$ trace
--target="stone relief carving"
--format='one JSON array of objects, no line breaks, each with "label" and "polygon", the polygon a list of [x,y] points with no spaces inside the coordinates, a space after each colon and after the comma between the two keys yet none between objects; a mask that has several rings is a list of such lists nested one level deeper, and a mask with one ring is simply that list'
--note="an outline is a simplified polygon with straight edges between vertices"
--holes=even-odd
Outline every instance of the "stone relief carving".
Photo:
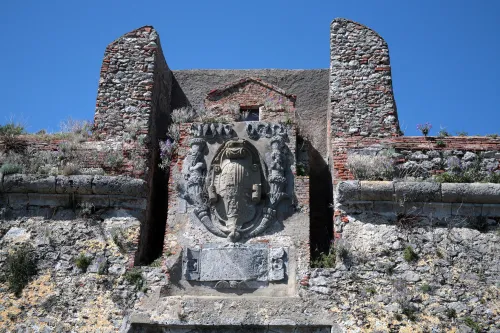
[{"label": "stone relief carving", "polygon": [[249,122],[246,126],[246,130],[248,135],[251,139],[256,140],[262,137],[270,138],[274,136],[278,136],[285,137],[287,136],[287,130],[286,125],[282,124],[271,123],[255,122]]},{"label": "stone relief carving", "polygon": [[195,123],[197,124],[192,124],[190,130],[190,134],[196,137],[213,138],[219,137],[226,138],[231,138],[234,134],[233,128],[231,124],[215,123]]},{"label": "stone relief carving", "polygon": [[202,248],[197,249],[187,248],[184,254],[183,260],[184,274],[187,280],[207,282],[213,282],[216,289],[245,289],[257,287],[264,282],[273,281],[280,281],[286,279],[286,265],[287,259],[286,252],[286,248],[280,247],[269,248],[266,244],[256,244],[246,245],[235,243],[230,243],[225,245],[217,244],[204,244]]},{"label": "stone relief carving", "polygon": [[203,197],[203,189],[206,171],[206,165],[204,157],[204,151],[206,148],[206,143],[204,139],[198,138],[194,138],[189,141],[190,149],[185,161],[183,173],[186,186],[186,192],[183,196],[197,207],[202,206],[204,202]]},{"label": "stone relief carving", "polygon": [[[262,233],[276,218],[276,208],[280,201],[287,196],[285,189],[287,181],[285,175],[286,166],[284,152],[286,147],[284,135],[275,135],[270,139],[271,152],[266,155],[267,166],[261,159],[255,147],[249,142],[245,140],[229,140],[224,143],[215,154],[208,173],[204,156],[206,141],[202,138],[195,138],[190,140],[190,150],[183,165],[183,172],[186,188],[183,197],[194,206],[194,214],[209,231],[218,236],[225,237],[232,242],[238,241],[244,233],[251,237]],[[267,195],[266,200],[262,200],[264,191]]]}]

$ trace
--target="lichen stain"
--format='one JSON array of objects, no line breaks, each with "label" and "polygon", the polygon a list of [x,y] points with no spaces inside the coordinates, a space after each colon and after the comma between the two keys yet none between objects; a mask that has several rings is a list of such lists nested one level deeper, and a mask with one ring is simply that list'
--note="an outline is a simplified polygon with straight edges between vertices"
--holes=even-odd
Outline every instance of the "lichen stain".
[{"label": "lichen stain", "polygon": [[42,305],[49,297],[55,295],[55,285],[51,278],[50,272],[48,271],[33,280],[26,286],[22,292],[21,297],[18,298],[8,291],[8,286],[5,284],[0,284],[0,316],[0,331],[4,331],[9,332],[14,330],[17,324],[25,322],[28,317],[30,320],[30,324],[38,326],[40,328],[47,326],[47,322],[40,320],[46,316],[39,314],[44,312]]}]

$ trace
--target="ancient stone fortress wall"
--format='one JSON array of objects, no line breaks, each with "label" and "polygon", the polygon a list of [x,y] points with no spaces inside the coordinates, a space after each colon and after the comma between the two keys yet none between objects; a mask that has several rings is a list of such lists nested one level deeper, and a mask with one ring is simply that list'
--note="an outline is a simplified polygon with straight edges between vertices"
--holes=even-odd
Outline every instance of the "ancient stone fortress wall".
[{"label": "ancient stone fortress wall", "polygon": [[464,169],[477,165],[481,172],[488,173],[494,173],[500,171],[500,140],[496,138],[480,137],[402,137],[381,139],[377,138],[366,138],[358,136],[352,136],[348,138],[331,138],[331,160],[332,172],[335,182],[355,178],[347,165],[349,156],[360,155],[369,157],[380,156],[388,156],[388,160],[396,166],[405,176],[428,177],[445,172],[452,166]]},{"label": "ancient stone fortress wall", "polygon": [[330,81],[329,100],[330,104],[328,133],[335,137],[357,135],[375,137],[388,137],[400,135],[396,106],[393,94],[389,50],[386,42],[374,31],[358,23],[344,19],[336,19],[331,23],[330,44]]},{"label": "ancient stone fortress wall", "polygon": [[[393,94],[387,43],[371,29],[346,19],[335,19],[331,26],[331,70],[203,70],[169,71],[155,30],[148,25],[126,34],[107,46],[99,84],[93,135],[89,137],[20,136],[0,138],[0,160],[12,152],[23,156],[24,172],[0,176],[0,331],[88,332],[296,332],[468,332],[499,331],[499,232],[500,210],[498,176],[500,144],[498,139],[473,137],[404,137],[400,134]],[[81,175],[63,175],[63,166],[78,162]],[[174,147],[166,160],[160,158],[160,141]],[[244,120],[248,112],[258,110],[259,121]],[[187,112],[176,119],[173,109]]]}]

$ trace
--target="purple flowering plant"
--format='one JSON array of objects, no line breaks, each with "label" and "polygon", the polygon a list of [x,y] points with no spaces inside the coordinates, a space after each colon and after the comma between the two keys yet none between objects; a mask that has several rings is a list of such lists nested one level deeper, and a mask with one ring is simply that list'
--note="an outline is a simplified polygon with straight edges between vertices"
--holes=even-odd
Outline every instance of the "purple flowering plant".
[{"label": "purple flowering plant", "polygon": [[159,142],[160,154],[161,162],[159,165],[160,168],[164,170],[168,171],[172,157],[177,146],[174,141],[169,138],[165,139],[167,140],[160,140]]},{"label": "purple flowering plant", "polygon": [[427,122],[428,123],[421,124],[417,124],[417,129],[426,137],[430,131],[431,127],[432,129],[432,124]]}]

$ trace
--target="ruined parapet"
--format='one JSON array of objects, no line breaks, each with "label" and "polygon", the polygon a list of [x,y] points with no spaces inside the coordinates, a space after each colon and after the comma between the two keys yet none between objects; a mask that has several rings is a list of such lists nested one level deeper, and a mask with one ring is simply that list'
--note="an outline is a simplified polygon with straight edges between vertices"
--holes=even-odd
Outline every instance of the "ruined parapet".
[{"label": "ruined parapet", "polygon": [[152,26],[146,26],[125,34],[107,46],[101,70],[94,123],[94,132],[97,139],[109,142],[119,142],[123,144],[123,155],[138,162],[144,162],[144,172],[139,176],[147,181],[149,190],[146,222],[141,229],[141,239],[137,262],[149,262],[154,256],[155,248],[161,248],[161,237],[156,240],[155,235],[163,235],[165,211],[158,212],[156,208],[164,205],[166,193],[162,173],[158,170],[159,158],[159,148],[158,139],[166,135],[171,105],[172,75],[163,55],[158,34]]},{"label": "ruined parapet", "polygon": [[329,134],[332,138],[350,136],[372,136],[379,137],[398,136],[400,132],[392,86],[391,70],[387,43],[374,31],[358,23],[345,19],[340,18],[333,20],[331,25],[330,44],[330,86],[329,97],[330,101],[329,122]]},{"label": "ruined parapet", "polygon": [[[94,121],[95,125],[94,132],[102,139],[113,139],[122,138],[133,129],[140,134],[148,135],[153,120],[157,113],[163,113],[168,112],[170,101],[172,75],[166,63],[162,52],[158,35],[152,26],[146,26],[125,34],[107,46],[105,52],[100,74],[99,84]],[[143,137],[143,141],[147,141],[147,137]]]}]

